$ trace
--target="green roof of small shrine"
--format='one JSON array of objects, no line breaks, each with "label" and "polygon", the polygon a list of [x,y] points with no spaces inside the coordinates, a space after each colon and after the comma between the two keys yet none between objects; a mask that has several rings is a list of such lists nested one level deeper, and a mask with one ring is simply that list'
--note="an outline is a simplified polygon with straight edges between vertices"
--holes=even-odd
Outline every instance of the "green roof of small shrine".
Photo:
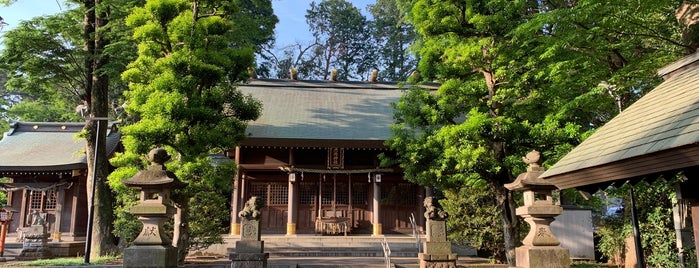
[{"label": "green roof of small shrine", "polygon": [[569,153],[543,174],[540,177],[550,180],[560,188],[569,188],[609,182],[616,180],[635,178],[699,165],[699,67],[695,64],[699,59],[696,54],[683,59],[660,70],[659,74],[675,74],[669,78],[607,123]]},{"label": "green roof of small shrine", "polygon": [[[0,141],[0,173],[12,171],[55,171],[81,169],[87,168],[86,148],[85,141],[75,135],[84,128],[85,123],[27,122],[17,122],[12,124],[11,128]],[[109,154],[114,151],[121,136],[113,123],[107,131],[107,149]]]}]

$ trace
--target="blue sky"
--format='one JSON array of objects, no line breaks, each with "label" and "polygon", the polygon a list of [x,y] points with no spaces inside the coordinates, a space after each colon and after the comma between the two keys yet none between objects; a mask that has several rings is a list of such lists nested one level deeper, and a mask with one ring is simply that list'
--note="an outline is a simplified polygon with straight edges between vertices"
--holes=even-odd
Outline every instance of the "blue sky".
[{"label": "blue sky", "polygon": [[[305,43],[309,42],[312,38],[308,30],[305,20],[305,14],[312,0],[272,0],[274,11],[280,21],[276,26],[277,46],[289,45],[296,42]],[[8,25],[3,28],[3,32],[19,24],[20,20],[27,20],[39,16],[53,14],[67,8],[62,0],[18,0],[8,7],[0,6],[0,15]],[[376,0],[348,0],[356,7],[360,9],[363,14],[367,15],[366,6],[369,4],[374,4]]]}]

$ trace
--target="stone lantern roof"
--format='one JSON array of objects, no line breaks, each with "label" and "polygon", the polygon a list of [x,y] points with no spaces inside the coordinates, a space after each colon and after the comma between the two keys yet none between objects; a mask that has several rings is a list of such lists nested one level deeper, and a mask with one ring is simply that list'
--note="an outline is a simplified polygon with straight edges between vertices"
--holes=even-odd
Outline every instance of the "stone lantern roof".
[{"label": "stone lantern roof", "polygon": [[507,189],[519,191],[540,190],[554,190],[558,188],[551,182],[538,177],[546,171],[541,165],[541,160],[540,153],[536,151],[531,151],[523,159],[529,166],[527,172],[519,174],[514,182],[504,185]]},{"label": "stone lantern roof", "polygon": [[176,175],[170,171],[166,170],[165,163],[171,159],[164,148],[156,148],[151,150],[147,156],[148,161],[151,163],[150,167],[146,170],[139,171],[136,175],[129,179],[122,179],[122,183],[129,187],[138,188],[169,188],[173,189],[182,188],[187,185],[177,179]]}]

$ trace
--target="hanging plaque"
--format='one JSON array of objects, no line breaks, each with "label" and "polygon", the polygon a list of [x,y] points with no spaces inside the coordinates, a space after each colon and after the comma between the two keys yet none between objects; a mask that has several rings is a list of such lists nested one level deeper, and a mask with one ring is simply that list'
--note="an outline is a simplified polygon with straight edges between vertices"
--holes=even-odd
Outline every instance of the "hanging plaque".
[{"label": "hanging plaque", "polygon": [[328,153],[327,168],[330,169],[344,169],[344,148],[328,148]]}]

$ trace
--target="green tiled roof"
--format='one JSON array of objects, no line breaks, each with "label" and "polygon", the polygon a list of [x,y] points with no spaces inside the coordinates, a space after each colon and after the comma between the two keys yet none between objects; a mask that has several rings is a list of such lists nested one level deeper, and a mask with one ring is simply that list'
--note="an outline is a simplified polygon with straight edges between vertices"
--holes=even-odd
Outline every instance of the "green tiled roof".
[{"label": "green tiled roof", "polygon": [[[393,120],[393,111],[390,103],[396,103],[404,92],[394,83],[342,82],[316,81],[264,80],[253,80],[238,87],[244,94],[250,94],[264,104],[261,118],[249,124],[247,131],[250,138],[291,139],[344,140],[386,140],[391,134],[389,127]],[[426,88],[436,88],[436,85],[427,85]]]},{"label": "green tiled roof", "polygon": [[[688,155],[684,156],[678,155],[686,153],[687,148],[699,148],[699,66],[688,67],[682,72],[671,77],[611,120],[559,161],[540,177],[552,180],[560,189],[587,185],[596,182],[616,180],[656,173],[699,164]],[[686,163],[681,163],[676,160],[671,159],[684,158]],[[660,70],[667,73],[672,70]],[[687,59],[681,64],[687,64]]]},{"label": "green tiled roof", "polygon": [[[86,168],[85,141],[74,135],[84,127],[85,123],[51,123],[15,122],[0,142],[0,172],[15,171],[51,171],[81,169]],[[120,139],[120,134],[108,128],[107,149],[109,153],[113,152]]]}]

